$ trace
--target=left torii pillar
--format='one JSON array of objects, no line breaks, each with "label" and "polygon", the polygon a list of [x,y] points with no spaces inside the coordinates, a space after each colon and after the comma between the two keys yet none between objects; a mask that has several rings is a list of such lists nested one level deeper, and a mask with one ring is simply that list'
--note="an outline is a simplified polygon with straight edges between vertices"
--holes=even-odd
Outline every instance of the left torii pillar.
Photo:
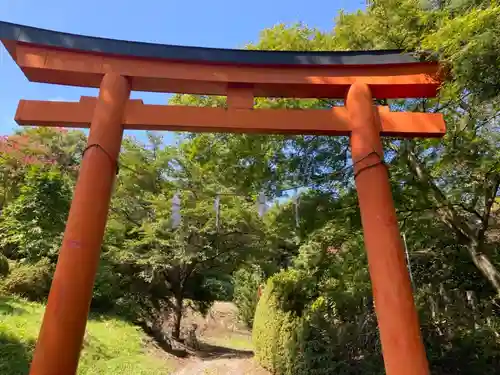
[{"label": "left torii pillar", "polygon": [[89,311],[95,277],[99,261],[101,248],[114,181],[116,177],[117,165],[123,132],[122,122],[126,104],[130,95],[130,86],[127,78],[113,73],[106,73],[103,78],[100,86],[99,97],[92,119],[87,147],[84,154],[57,264],[47,304],[29,375],[72,375],[76,373]]}]

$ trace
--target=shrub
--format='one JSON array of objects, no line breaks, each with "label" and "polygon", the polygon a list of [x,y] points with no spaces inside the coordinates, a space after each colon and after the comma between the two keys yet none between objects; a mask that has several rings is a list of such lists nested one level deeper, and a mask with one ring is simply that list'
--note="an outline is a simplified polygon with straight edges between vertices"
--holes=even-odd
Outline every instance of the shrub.
[{"label": "shrub", "polygon": [[126,283],[127,280],[125,275],[121,274],[118,269],[103,256],[104,259],[100,261],[95,280],[94,285],[91,307],[93,311],[102,313],[115,312],[118,307],[120,300],[120,298],[127,294],[129,287]]},{"label": "shrub", "polygon": [[209,275],[205,277],[202,285],[203,289],[205,289],[218,301],[231,301],[233,296],[234,291],[234,287],[230,275],[220,274],[216,275]]},{"label": "shrub", "polygon": [[[373,312],[369,305],[361,314],[355,309],[351,310],[352,316],[348,319],[340,313],[345,307],[330,299],[326,290],[321,295],[317,294],[321,286],[309,274],[293,269],[289,269],[270,278],[257,307],[253,332],[254,345],[256,358],[262,366],[279,375],[324,375],[333,373],[346,374],[383,374],[383,366],[378,345],[376,326]],[[354,301],[348,301],[350,306],[354,306]],[[347,292],[343,299],[350,299]]]},{"label": "shrub", "polygon": [[[384,369],[376,321],[371,300],[358,290],[345,290],[345,285],[336,286],[333,278],[324,279],[314,284],[309,274],[294,269],[290,269],[270,278],[256,309],[253,335],[256,359],[275,375],[377,374],[384,374]],[[416,293],[416,300],[421,314],[422,330],[431,372],[437,375],[461,374],[470,375],[478,373],[492,375],[499,371],[492,363],[500,362],[500,341],[497,333],[500,327],[500,321],[492,309],[491,301],[473,303],[460,291],[440,291],[435,288],[422,286]]]},{"label": "shrub", "polygon": [[282,272],[269,279],[257,306],[253,328],[253,339],[255,352],[255,356],[262,366],[270,370],[273,374],[294,375],[294,368],[296,364],[294,360],[297,354],[296,345],[296,333],[301,323],[301,319],[293,313],[283,311],[280,307],[281,303],[277,291],[280,287],[279,282],[291,276],[286,272]]},{"label": "shrub", "polygon": [[0,254],[0,277],[4,277],[8,275],[9,273],[9,264],[7,259],[4,255]]},{"label": "shrub", "polygon": [[259,298],[258,294],[259,288],[263,280],[263,274],[259,267],[254,267],[249,269],[243,268],[235,272],[233,278],[234,285],[233,300],[238,309],[239,319],[249,327],[252,327],[256,309]]},{"label": "shrub", "polygon": [[416,299],[420,312],[422,332],[432,374],[448,374],[452,373],[493,375],[498,373],[498,368],[492,363],[500,363],[500,340],[498,334],[500,327],[500,320],[497,313],[492,308],[491,301],[478,301],[460,289],[446,290],[434,285],[424,285],[416,292]]},{"label": "shrub", "polygon": [[21,296],[33,301],[42,301],[46,299],[49,292],[54,269],[53,265],[45,258],[36,263],[30,263],[18,264],[14,267],[12,269],[9,275],[2,281],[1,288],[5,293],[14,294]]}]

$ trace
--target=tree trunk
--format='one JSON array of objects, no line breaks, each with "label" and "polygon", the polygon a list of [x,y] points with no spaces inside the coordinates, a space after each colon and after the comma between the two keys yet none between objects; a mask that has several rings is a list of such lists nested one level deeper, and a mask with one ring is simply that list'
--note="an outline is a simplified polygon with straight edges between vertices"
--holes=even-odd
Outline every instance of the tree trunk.
[{"label": "tree trunk", "polygon": [[182,295],[177,295],[175,296],[174,317],[174,325],[172,335],[174,339],[178,341],[180,338],[180,329],[182,317],[183,307],[183,299]]},{"label": "tree trunk", "polygon": [[473,261],[473,262],[495,290],[498,297],[500,297],[500,273],[492,262],[486,254],[480,250],[480,244],[476,242],[472,242],[468,247],[469,252]]},{"label": "tree trunk", "polygon": [[407,164],[411,172],[417,179],[424,188],[428,189],[432,196],[437,208],[435,212],[438,219],[455,231],[458,237],[463,239],[468,242],[467,247],[469,253],[474,264],[494,289],[498,297],[500,297],[500,272],[483,250],[485,234],[488,228],[488,223],[490,218],[492,205],[496,196],[500,181],[496,180],[492,182],[491,191],[485,197],[485,207],[483,215],[479,215],[481,223],[475,228],[470,226],[466,219],[461,216],[453,205],[449,201],[445,195],[434,182],[428,172],[411,149],[411,146],[405,149],[407,160]]}]

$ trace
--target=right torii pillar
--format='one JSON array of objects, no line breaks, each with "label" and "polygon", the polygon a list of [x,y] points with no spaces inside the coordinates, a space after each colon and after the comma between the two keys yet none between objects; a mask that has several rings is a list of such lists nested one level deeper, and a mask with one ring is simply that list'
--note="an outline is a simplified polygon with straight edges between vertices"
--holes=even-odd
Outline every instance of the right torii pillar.
[{"label": "right torii pillar", "polygon": [[421,336],[417,313],[414,302],[412,288],[406,265],[403,246],[399,230],[387,169],[384,163],[384,156],[380,133],[380,121],[374,107],[372,95],[370,89],[366,84],[354,83],[347,94],[346,103],[352,128],[351,137],[351,145],[356,185],[373,292],[374,301],[386,371],[387,375],[429,375],[429,369],[425,351]]}]

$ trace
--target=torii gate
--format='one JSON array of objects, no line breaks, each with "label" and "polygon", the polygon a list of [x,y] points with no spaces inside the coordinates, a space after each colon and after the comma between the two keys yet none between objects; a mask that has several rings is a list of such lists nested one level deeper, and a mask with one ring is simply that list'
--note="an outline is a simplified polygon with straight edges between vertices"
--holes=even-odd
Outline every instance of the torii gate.
[{"label": "torii gate", "polygon": [[[297,134],[346,135],[350,137],[364,236],[386,371],[390,375],[428,375],[429,371],[403,251],[387,170],[383,163],[381,136],[416,137],[442,137],[446,131],[442,115],[421,113],[391,113],[387,107],[374,107],[372,99],[435,97],[440,84],[438,62],[423,62],[401,51],[300,52],[282,52],[214,49],[152,44],[81,36],[0,22],[0,38],[12,57],[30,81],[86,87],[99,87],[99,98],[82,97],[79,103],[20,100],[16,116],[17,124],[90,128],[87,150],[84,154],[41,329],[30,370],[30,375],[70,375],[76,373],[92,292],[117,164],[124,129]],[[131,90],[157,92],[227,95],[227,108],[203,108],[161,105],[146,105],[140,100],[129,100]],[[346,107],[321,110],[253,109],[254,97],[346,98]]]}]

